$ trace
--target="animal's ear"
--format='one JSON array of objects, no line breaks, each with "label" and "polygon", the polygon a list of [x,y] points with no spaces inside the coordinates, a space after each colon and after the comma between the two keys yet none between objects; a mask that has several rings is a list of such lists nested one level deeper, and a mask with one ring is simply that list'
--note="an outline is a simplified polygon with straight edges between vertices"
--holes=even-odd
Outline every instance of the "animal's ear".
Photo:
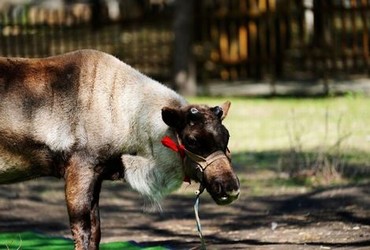
[{"label": "animal's ear", "polygon": [[231,102],[229,101],[227,101],[221,105],[220,106],[222,110],[222,114],[221,119],[222,120],[227,116],[229,109],[231,105]]},{"label": "animal's ear", "polygon": [[180,109],[165,107],[163,108],[162,109],[162,119],[168,126],[172,128],[179,129],[183,128],[185,122],[185,117],[183,111]]}]

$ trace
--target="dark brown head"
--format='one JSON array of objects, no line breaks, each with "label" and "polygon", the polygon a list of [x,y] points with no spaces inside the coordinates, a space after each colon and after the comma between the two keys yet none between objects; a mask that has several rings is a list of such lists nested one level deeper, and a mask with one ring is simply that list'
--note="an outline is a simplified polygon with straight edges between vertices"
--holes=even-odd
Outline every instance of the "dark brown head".
[{"label": "dark brown head", "polygon": [[162,118],[165,123],[176,131],[182,144],[183,144],[187,152],[185,158],[185,175],[202,184],[213,198],[217,204],[222,205],[228,204],[237,199],[240,192],[239,181],[233,170],[231,163],[230,155],[227,147],[229,139],[229,132],[222,123],[228,112],[230,105],[229,101],[220,106],[209,107],[205,105],[191,105],[181,108],[172,108],[166,107],[162,109]]}]

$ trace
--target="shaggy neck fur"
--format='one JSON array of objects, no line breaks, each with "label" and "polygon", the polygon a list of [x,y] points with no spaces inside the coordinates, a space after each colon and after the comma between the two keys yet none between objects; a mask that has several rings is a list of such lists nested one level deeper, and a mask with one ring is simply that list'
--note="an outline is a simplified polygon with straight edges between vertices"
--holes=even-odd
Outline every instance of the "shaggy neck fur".
[{"label": "shaggy neck fur", "polygon": [[[131,117],[131,129],[130,134],[125,137],[129,139],[123,145],[123,152],[131,152],[128,154],[124,153],[121,158],[125,169],[125,178],[132,188],[136,190],[151,201],[155,203],[159,202],[162,198],[180,187],[184,178],[181,158],[177,153],[163,146],[160,140],[165,136],[169,136],[174,139],[177,138],[173,132],[162,120],[161,113],[161,109],[166,106],[173,107],[180,107],[188,103],[178,94],[161,84],[141,74],[136,72],[135,76],[135,80],[129,79],[127,81],[136,81],[135,86],[131,86],[130,92],[134,92],[135,96],[128,97],[123,92],[122,100],[130,100],[129,105],[136,107],[125,111],[127,117],[128,113]],[[133,70],[131,67],[126,70]]]}]

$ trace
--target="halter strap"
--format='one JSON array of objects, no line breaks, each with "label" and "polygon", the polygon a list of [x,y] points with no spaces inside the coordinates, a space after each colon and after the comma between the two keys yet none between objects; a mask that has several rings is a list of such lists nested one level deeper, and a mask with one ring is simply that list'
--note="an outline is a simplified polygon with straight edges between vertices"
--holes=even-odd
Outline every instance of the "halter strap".
[{"label": "halter strap", "polygon": [[211,154],[207,157],[205,158],[190,151],[185,148],[184,149],[185,153],[189,158],[200,166],[202,172],[204,172],[207,167],[215,161],[223,158],[227,158],[227,157],[223,151],[219,150]]},{"label": "halter strap", "polygon": [[[183,162],[183,168],[185,165],[185,158],[187,157],[195,163],[196,163],[198,167],[197,168],[201,172],[202,176],[204,172],[208,166],[217,160],[221,159],[226,158],[226,160],[230,161],[230,152],[228,148],[226,153],[220,150],[216,151],[205,158],[186,149],[183,144],[182,144],[178,134],[176,132],[177,141],[178,143],[174,142],[169,136],[165,136],[161,141],[163,145],[169,148],[174,151],[179,153]],[[186,177],[185,175],[184,182],[189,182],[190,184],[190,179],[187,175]]]}]

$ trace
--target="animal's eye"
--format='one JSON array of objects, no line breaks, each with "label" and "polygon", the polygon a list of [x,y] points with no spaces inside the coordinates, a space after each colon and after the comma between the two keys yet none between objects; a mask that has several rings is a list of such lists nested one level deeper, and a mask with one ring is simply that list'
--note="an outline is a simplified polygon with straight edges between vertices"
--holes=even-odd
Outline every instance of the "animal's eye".
[{"label": "animal's eye", "polygon": [[193,148],[198,146],[198,140],[197,142],[196,138],[192,137],[187,137],[186,139],[186,143],[188,146]]},{"label": "animal's eye", "polygon": [[197,108],[193,107],[188,111],[189,113],[189,117],[188,115],[190,122],[198,121],[202,117],[201,113]]},{"label": "animal's eye", "polygon": [[190,113],[194,115],[195,115],[199,114],[199,110],[193,107],[193,108],[190,109]]}]

